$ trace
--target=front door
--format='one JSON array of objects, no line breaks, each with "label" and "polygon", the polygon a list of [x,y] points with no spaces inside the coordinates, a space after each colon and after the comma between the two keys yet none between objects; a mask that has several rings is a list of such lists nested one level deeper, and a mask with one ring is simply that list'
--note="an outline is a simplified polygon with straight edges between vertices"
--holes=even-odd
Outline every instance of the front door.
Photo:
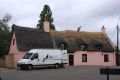
[{"label": "front door", "polygon": [[70,66],[74,65],[74,55],[69,55],[69,64]]}]

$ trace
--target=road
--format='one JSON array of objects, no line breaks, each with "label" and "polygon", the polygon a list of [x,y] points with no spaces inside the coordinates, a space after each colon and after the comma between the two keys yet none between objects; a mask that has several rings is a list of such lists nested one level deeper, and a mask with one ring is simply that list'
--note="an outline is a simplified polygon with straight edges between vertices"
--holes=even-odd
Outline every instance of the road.
[{"label": "road", "polygon": [[[37,69],[28,71],[9,69],[1,68],[0,71],[0,75],[2,79],[3,80],[107,80],[106,77],[106,75],[100,75],[100,70],[99,72],[100,67],[88,67],[82,66],[80,67],[68,67],[60,69]],[[118,75],[110,75],[110,80],[120,80],[120,76]]]}]

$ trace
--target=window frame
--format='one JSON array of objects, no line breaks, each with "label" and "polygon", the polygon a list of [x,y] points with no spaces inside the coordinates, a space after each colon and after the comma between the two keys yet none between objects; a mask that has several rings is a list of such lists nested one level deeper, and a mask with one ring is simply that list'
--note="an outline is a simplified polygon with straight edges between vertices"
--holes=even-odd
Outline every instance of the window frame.
[{"label": "window frame", "polygon": [[82,54],[82,62],[87,62],[87,54]]},{"label": "window frame", "polygon": [[104,62],[109,62],[109,56],[110,55],[106,54],[104,56]]},{"label": "window frame", "polygon": [[[35,53],[31,56],[31,59],[38,59],[38,53]],[[37,54],[37,58],[35,55]]]}]

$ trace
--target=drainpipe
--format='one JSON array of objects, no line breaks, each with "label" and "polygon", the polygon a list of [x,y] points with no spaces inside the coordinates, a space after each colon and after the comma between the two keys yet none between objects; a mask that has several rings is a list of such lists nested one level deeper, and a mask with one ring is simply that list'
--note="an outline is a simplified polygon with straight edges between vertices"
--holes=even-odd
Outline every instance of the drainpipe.
[{"label": "drainpipe", "polygon": [[119,50],[119,26],[117,24],[117,43],[116,56],[116,66],[120,65],[119,64],[119,60],[118,56]]}]

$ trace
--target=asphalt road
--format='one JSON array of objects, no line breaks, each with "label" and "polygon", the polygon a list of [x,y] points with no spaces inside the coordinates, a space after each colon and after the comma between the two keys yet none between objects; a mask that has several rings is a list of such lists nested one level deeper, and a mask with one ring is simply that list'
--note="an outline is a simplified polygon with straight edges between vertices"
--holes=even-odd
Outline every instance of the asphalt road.
[{"label": "asphalt road", "polygon": [[[60,69],[38,69],[27,71],[19,70],[9,69],[1,68],[0,71],[0,75],[2,79],[3,80],[107,80],[106,77],[106,75],[100,75],[100,67],[87,67],[81,66],[83,67],[68,67]],[[120,80],[120,75],[110,75],[110,80]]]}]

